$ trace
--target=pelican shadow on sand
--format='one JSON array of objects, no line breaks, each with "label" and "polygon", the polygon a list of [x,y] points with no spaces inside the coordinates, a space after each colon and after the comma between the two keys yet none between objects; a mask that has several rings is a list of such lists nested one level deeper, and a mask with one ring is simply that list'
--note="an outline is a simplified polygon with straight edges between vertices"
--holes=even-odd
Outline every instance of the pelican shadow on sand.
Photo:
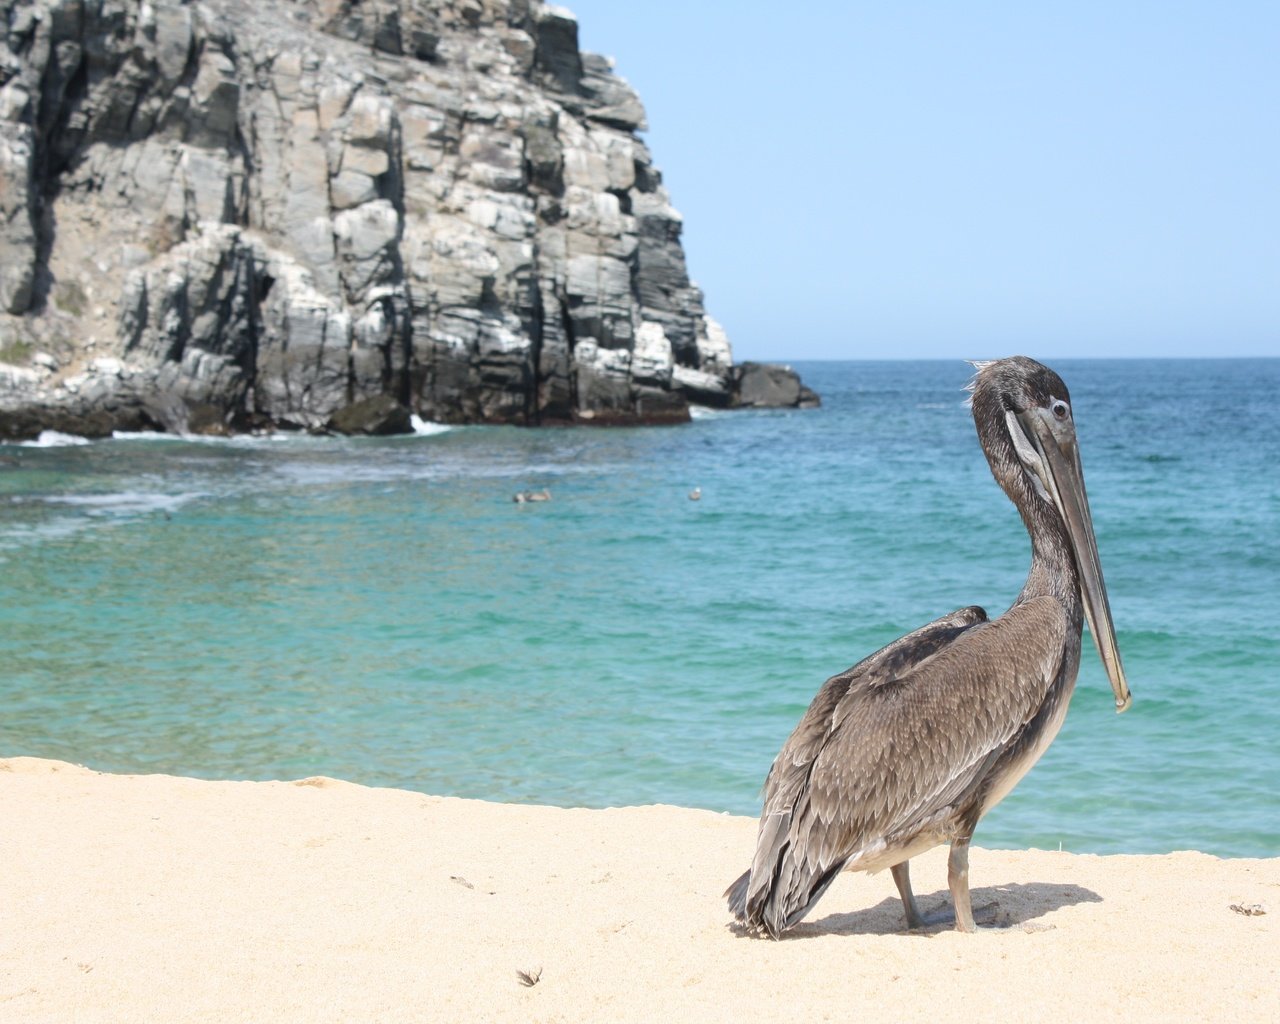
[{"label": "pelican shadow on sand", "polygon": [[[1060,909],[1084,903],[1101,903],[1104,899],[1094,891],[1079,885],[1049,882],[1013,883],[972,889],[973,912],[978,925],[997,930],[1025,928],[1029,931],[1053,928],[1051,924],[1034,924],[1042,917]],[[799,924],[780,936],[780,940],[811,939],[829,935],[878,935],[929,936],[950,930],[955,926],[947,913],[949,902],[947,890],[917,897],[923,911],[942,915],[927,926],[904,931],[902,927],[902,905],[897,897],[887,897],[875,906],[849,912],[839,912]],[[735,921],[729,928],[739,937],[753,937],[752,930]]]}]

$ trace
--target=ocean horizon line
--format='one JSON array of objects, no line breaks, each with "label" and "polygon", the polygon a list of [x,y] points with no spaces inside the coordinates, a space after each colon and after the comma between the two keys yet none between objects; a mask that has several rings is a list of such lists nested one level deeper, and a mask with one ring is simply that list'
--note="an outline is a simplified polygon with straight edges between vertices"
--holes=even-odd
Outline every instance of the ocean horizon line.
[{"label": "ocean horizon line", "polygon": [[[1034,352],[1033,357],[1043,362],[1065,364],[1099,362],[1119,363],[1134,362],[1166,363],[1219,362],[1280,362],[1280,355],[1220,355],[1134,356],[1123,355],[1059,356]],[[798,357],[774,357],[752,356],[739,358],[738,362],[777,363],[792,365],[861,363],[878,364],[970,362],[974,359],[1001,358],[996,356],[974,357],[955,356],[917,356],[887,357],[869,356],[835,357],[806,356]],[[1019,354],[1032,353],[1029,348]]]}]

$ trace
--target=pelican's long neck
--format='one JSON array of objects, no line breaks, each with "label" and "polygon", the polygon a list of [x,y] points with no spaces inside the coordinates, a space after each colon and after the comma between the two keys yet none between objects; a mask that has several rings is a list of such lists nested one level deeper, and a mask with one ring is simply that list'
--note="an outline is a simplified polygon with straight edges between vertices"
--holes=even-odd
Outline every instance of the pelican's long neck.
[{"label": "pelican's long neck", "polygon": [[1063,604],[1075,625],[1083,622],[1083,611],[1079,574],[1065,523],[1055,505],[1039,492],[1017,456],[1004,423],[1003,408],[989,396],[979,393],[974,398],[975,416],[980,442],[996,480],[1017,509],[1027,530],[1032,546],[1032,561],[1025,584],[1016,601],[1020,603],[1039,596],[1053,596]]},{"label": "pelican's long neck", "polygon": [[1029,535],[1032,547],[1032,560],[1025,583],[1017,599],[1018,603],[1040,596],[1053,596],[1063,604],[1074,624],[1079,625],[1084,617],[1079,573],[1065,524],[1057,509],[1049,502],[1032,493],[1029,503],[1015,501]]}]

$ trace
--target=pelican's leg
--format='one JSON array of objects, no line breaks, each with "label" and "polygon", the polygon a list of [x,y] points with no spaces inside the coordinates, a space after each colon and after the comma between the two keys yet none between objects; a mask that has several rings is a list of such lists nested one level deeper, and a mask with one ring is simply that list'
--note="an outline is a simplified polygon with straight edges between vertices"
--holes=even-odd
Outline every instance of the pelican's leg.
[{"label": "pelican's leg", "polygon": [[963,932],[972,932],[976,931],[971,905],[971,900],[968,879],[968,864],[969,836],[952,841],[948,862],[948,879],[954,905],[956,929]]},{"label": "pelican's leg", "polygon": [[926,923],[917,906],[912,889],[909,874],[909,861],[904,861],[891,867],[891,872],[903,903],[908,929],[916,929],[924,927]]}]

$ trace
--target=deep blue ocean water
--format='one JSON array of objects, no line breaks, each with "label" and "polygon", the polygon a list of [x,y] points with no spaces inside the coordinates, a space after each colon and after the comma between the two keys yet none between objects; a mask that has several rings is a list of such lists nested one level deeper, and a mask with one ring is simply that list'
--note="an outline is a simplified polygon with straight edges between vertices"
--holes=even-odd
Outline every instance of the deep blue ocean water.
[{"label": "deep blue ocean water", "polygon": [[[963,399],[970,368],[959,362],[798,363],[825,403],[816,411],[705,413],[687,427],[603,430],[459,428],[388,440],[291,437],[194,440],[155,438],[1,447],[0,492],[0,754],[57,757],[109,771],[256,779],[315,775],[493,800],[596,806],[665,802],[754,815],[768,765],[822,681],[902,633],[973,602],[998,615],[1020,590],[1030,551],[1020,520],[990,476]],[[1089,639],[1067,725],[1038,766],[978,828],[977,844],[1106,852],[1160,852],[1190,848],[1237,857],[1280,853],[1280,360],[1058,361],[1072,397],[1104,572],[1136,705],[1120,717]],[[513,492],[546,486],[552,502],[517,506]]]}]

